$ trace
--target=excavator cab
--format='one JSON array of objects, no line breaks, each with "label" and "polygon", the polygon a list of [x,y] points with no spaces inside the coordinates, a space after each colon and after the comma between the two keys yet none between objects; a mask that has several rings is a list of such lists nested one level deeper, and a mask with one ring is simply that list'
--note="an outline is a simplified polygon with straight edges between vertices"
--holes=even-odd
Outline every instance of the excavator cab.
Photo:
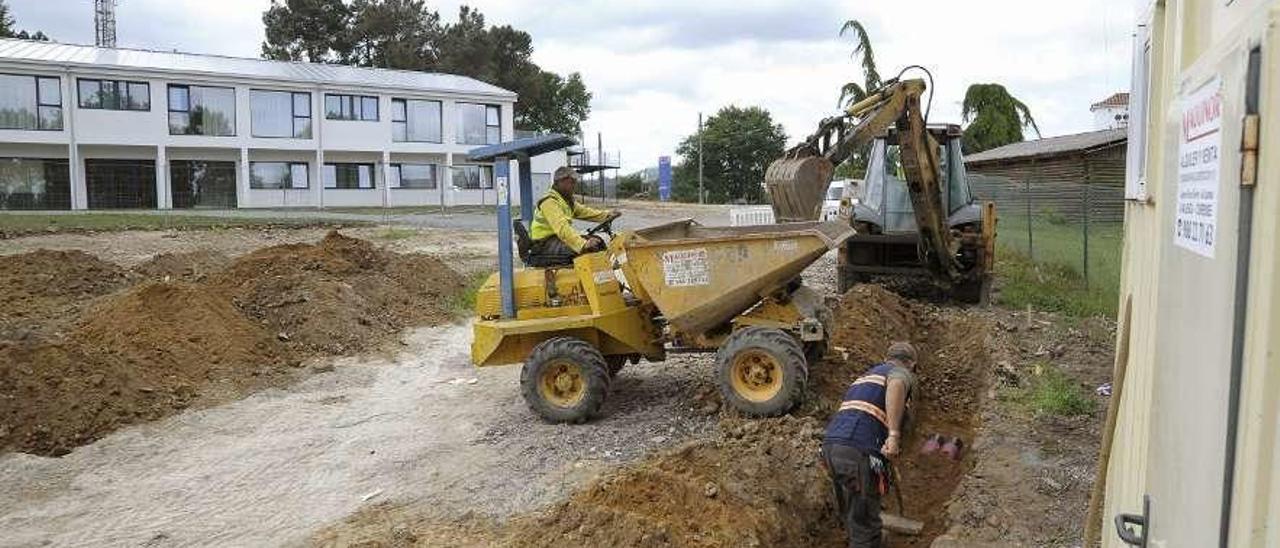
[{"label": "excavator cab", "polygon": [[960,146],[961,128],[955,124],[928,125],[921,99],[926,87],[922,79],[901,80],[901,74],[836,116],[820,121],[817,131],[767,167],[764,181],[777,222],[795,222],[816,219],[835,167],[869,144],[873,146],[864,183],[858,187],[857,199],[844,199],[841,211],[857,232],[840,250],[837,274],[841,292],[873,276],[928,276],[957,299],[970,302],[985,302],[989,294],[994,253],[995,221],[994,203],[976,204],[967,184]]},{"label": "excavator cab", "polygon": [[[925,274],[920,259],[916,220],[903,166],[897,131],[891,128],[873,141],[864,182],[852,197],[847,213],[857,232],[840,251],[838,281],[841,292],[876,275]],[[963,163],[960,127],[952,124],[929,125],[928,133],[938,145],[939,171],[939,187],[947,225],[957,249],[956,258],[962,271],[973,276],[952,285],[957,298],[968,301],[981,301],[987,288],[982,287],[983,276],[980,261],[983,206],[976,201],[969,186]]]}]

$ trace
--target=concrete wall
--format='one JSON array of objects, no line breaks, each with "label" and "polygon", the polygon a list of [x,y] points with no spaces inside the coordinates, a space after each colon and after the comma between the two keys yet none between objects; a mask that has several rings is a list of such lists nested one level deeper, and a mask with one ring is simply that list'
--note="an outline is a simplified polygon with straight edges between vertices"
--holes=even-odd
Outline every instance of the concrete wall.
[{"label": "concrete wall", "polygon": [[[420,89],[337,88],[302,82],[258,81],[192,73],[187,75],[141,71],[125,72],[115,69],[69,68],[0,60],[0,73],[60,77],[64,123],[61,131],[0,130],[0,157],[66,158],[71,160],[73,208],[85,208],[84,159],[91,158],[139,157],[157,161],[158,207],[169,207],[168,158],[236,160],[238,173],[237,202],[240,207],[414,206],[418,205],[495,203],[495,191],[453,191],[448,166],[464,162],[466,153],[476,147],[455,142],[458,101],[500,105],[503,141],[513,138],[513,99]],[[236,128],[234,136],[169,135],[168,84],[202,85],[234,88],[236,96]],[[312,139],[254,137],[251,121],[251,90],[310,92],[311,98]],[[397,143],[392,141],[392,98],[435,100],[442,102],[441,143]],[[109,79],[149,83],[150,111],[121,111],[79,108],[78,78]],[[307,162],[311,183],[308,189],[269,190],[249,189],[247,162],[272,159]],[[435,192],[385,188],[386,168],[392,157],[427,158],[441,166],[440,187]],[[320,166],[326,162],[355,160],[376,164],[377,189],[323,189]],[[377,121],[325,120],[324,95],[328,93],[378,96],[380,114]]]},{"label": "concrete wall", "polygon": [[[1106,546],[1122,546],[1111,523],[1117,513],[1142,513],[1143,496],[1151,497],[1149,546],[1280,546],[1276,517],[1280,514],[1280,481],[1277,477],[1277,401],[1280,396],[1280,361],[1274,341],[1280,340],[1276,241],[1280,231],[1280,148],[1265,144],[1280,134],[1280,50],[1277,46],[1280,0],[1169,0],[1144,4],[1138,19],[1139,52],[1149,31],[1152,47],[1149,95],[1150,115],[1144,120],[1130,119],[1131,143],[1134,131],[1146,131],[1146,198],[1126,203],[1126,242],[1122,275],[1119,330],[1117,366],[1124,369],[1112,456],[1107,469],[1102,538]],[[1221,83],[1220,167],[1216,184],[1216,240],[1210,257],[1174,244],[1179,198],[1179,173],[1183,168],[1184,112],[1197,92],[1213,82]],[[1251,228],[1254,233],[1246,267],[1249,298],[1245,311],[1235,309],[1237,263],[1246,250],[1240,246],[1242,134],[1248,51],[1260,45],[1263,57],[1261,98],[1262,148]],[[1244,312],[1243,373],[1239,413],[1230,415],[1232,340],[1237,312]],[[1234,469],[1228,539],[1218,535],[1227,467]],[[1228,423],[1239,419],[1239,436],[1228,439]],[[1234,460],[1228,461],[1228,445],[1238,450]]]}]

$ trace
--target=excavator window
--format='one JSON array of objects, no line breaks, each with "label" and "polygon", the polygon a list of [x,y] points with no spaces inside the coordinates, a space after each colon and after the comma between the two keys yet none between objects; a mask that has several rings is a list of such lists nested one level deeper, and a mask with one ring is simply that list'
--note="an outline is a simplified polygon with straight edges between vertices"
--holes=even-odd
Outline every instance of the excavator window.
[{"label": "excavator window", "polygon": [[[881,166],[883,190],[868,198],[878,200],[883,197],[884,230],[888,232],[907,231],[916,231],[916,225],[912,204],[906,184],[905,174],[901,161],[901,151],[899,145],[886,143]],[[940,169],[942,177],[941,185],[945,193],[952,194],[949,190],[951,186],[952,174],[950,158],[945,145],[940,145],[938,151],[941,164]]]}]

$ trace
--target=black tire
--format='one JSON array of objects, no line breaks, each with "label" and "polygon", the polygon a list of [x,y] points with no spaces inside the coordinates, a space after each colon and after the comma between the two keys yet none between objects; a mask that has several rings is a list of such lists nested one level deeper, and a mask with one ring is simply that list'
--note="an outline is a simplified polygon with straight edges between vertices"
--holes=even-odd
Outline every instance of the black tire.
[{"label": "black tire", "polygon": [[[807,366],[801,344],[793,335],[779,329],[756,327],[747,327],[733,333],[717,352],[717,382],[724,401],[745,414],[752,416],[776,416],[788,412],[803,400],[808,375]],[[764,369],[769,373],[756,373]]]},{"label": "black tire", "polygon": [[523,397],[534,412],[549,422],[556,423],[582,423],[597,415],[609,391],[610,381],[608,366],[604,357],[592,345],[580,339],[569,337],[558,337],[547,340],[535,347],[523,366],[521,374],[521,388]]},{"label": "black tire", "polygon": [[990,294],[992,285],[990,276],[983,276],[976,280],[968,280],[962,283],[954,285],[952,289],[952,297],[961,302],[985,306],[990,304]]}]

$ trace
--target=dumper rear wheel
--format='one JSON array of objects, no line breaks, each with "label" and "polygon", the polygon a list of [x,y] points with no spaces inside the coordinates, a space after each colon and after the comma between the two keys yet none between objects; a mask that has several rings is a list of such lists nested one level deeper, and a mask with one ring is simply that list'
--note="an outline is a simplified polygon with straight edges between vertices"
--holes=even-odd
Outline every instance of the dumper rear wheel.
[{"label": "dumper rear wheel", "polygon": [[608,366],[605,359],[598,350],[585,341],[570,337],[558,337],[547,340],[535,347],[523,367],[521,376],[522,395],[532,410],[549,422],[560,423],[583,423],[597,414],[609,390],[610,380]]},{"label": "dumper rear wheel", "polygon": [[733,333],[717,353],[718,382],[721,393],[725,401],[743,413],[754,416],[775,416],[788,412],[802,400],[808,373],[803,348],[795,337],[779,329],[756,327],[747,327]]}]

